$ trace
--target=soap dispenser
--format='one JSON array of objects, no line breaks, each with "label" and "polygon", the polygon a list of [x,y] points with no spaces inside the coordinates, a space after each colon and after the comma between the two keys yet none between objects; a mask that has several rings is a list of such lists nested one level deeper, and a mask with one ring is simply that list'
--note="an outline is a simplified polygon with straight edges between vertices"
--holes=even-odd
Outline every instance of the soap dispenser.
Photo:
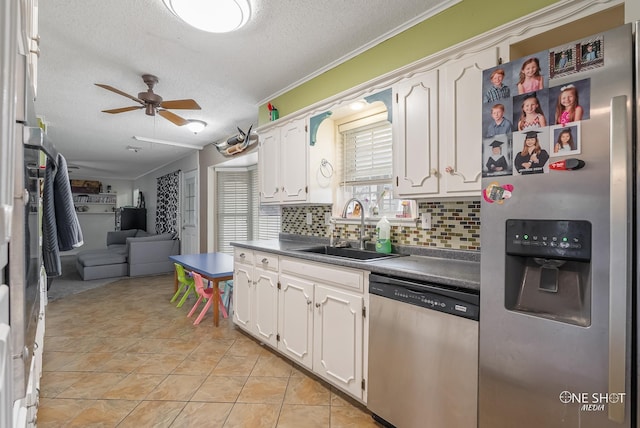
[{"label": "soap dispenser", "polygon": [[377,252],[382,253],[391,253],[390,225],[389,221],[387,219],[384,215],[381,220],[377,223],[376,228],[376,233],[377,239],[375,248]]}]

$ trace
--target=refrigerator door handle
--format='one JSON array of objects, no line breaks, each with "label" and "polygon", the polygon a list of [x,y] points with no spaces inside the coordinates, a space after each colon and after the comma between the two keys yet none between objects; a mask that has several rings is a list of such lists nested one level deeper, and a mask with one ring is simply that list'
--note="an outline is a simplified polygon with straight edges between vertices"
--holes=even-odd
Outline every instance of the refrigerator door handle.
[{"label": "refrigerator door handle", "polygon": [[[631,145],[628,139],[627,96],[616,96],[611,99],[610,130],[610,219],[609,290],[609,365],[608,369],[609,381],[609,394],[626,393],[626,377],[627,299],[630,278],[628,270],[630,265],[631,214]],[[617,403],[608,403],[608,416],[610,420],[620,423],[625,421],[625,399],[631,399],[627,394]]]}]

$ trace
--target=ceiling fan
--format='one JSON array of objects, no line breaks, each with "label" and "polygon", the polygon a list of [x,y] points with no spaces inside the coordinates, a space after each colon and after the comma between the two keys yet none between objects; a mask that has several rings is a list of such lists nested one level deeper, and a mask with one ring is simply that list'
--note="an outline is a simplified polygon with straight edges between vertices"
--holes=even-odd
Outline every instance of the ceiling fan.
[{"label": "ceiling fan", "polygon": [[149,89],[145,92],[140,92],[137,97],[130,95],[111,86],[104,84],[95,83],[95,85],[103,88],[128,98],[139,103],[141,106],[133,106],[107,110],[102,110],[102,112],[114,114],[145,108],[145,113],[150,116],[155,116],[156,112],[161,116],[178,126],[186,125],[189,121],[167,110],[168,109],[176,109],[199,110],[202,108],[192,99],[175,100],[163,101],[162,97],[153,92],[153,87],[159,81],[155,75],[145,74],[141,76],[143,80],[147,85]]}]

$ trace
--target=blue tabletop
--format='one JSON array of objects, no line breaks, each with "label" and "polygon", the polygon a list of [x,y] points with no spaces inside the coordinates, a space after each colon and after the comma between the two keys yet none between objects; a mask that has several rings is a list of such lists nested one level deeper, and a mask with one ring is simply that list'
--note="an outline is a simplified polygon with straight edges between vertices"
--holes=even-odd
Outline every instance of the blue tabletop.
[{"label": "blue tabletop", "polygon": [[200,254],[178,255],[169,256],[169,259],[176,263],[180,264],[189,270],[195,271],[205,276],[212,278],[228,277],[233,275],[233,256],[222,253],[204,253]]}]

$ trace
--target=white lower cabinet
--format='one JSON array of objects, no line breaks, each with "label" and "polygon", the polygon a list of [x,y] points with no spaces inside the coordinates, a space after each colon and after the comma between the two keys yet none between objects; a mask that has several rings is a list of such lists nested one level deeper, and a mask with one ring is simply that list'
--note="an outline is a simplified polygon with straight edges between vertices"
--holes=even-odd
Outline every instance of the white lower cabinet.
[{"label": "white lower cabinet", "polygon": [[233,319],[235,324],[247,331],[265,343],[276,346],[277,342],[278,274],[278,257],[273,255],[245,250],[237,250],[234,254],[234,297],[233,301],[234,309]]},{"label": "white lower cabinet", "polygon": [[314,312],[313,308],[314,298],[314,282],[284,274],[280,274],[280,290],[278,304],[279,308],[278,315],[278,324],[279,338],[278,349],[284,354],[299,364],[311,370],[312,366]]},{"label": "white lower cabinet", "polygon": [[253,300],[251,296],[253,287],[253,252],[244,250],[236,250],[234,254],[233,307],[233,320],[236,325],[244,329],[245,331],[250,332],[254,323],[252,313],[252,302]]},{"label": "white lower cabinet", "polygon": [[255,335],[262,341],[272,346],[277,346],[278,308],[278,273],[271,271],[262,269],[256,266],[254,269],[254,305],[255,321],[253,330]]},{"label": "white lower cabinet", "polygon": [[361,396],[363,392],[362,382],[363,378],[363,296],[348,292],[324,285],[316,285],[315,290],[314,343],[313,347],[314,355],[313,368],[315,372],[337,386],[355,396]]},{"label": "white lower cabinet", "polygon": [[368,344],[365,311],[368,272],[323,263],[309,262],[298,259],[269,255],[269,259],[262,253],[236,249],[234,272],[234,323],[262,342],[269,345],[299,365],[310,370],[330,383],[362,402],[366,404],[366,363]]}]

